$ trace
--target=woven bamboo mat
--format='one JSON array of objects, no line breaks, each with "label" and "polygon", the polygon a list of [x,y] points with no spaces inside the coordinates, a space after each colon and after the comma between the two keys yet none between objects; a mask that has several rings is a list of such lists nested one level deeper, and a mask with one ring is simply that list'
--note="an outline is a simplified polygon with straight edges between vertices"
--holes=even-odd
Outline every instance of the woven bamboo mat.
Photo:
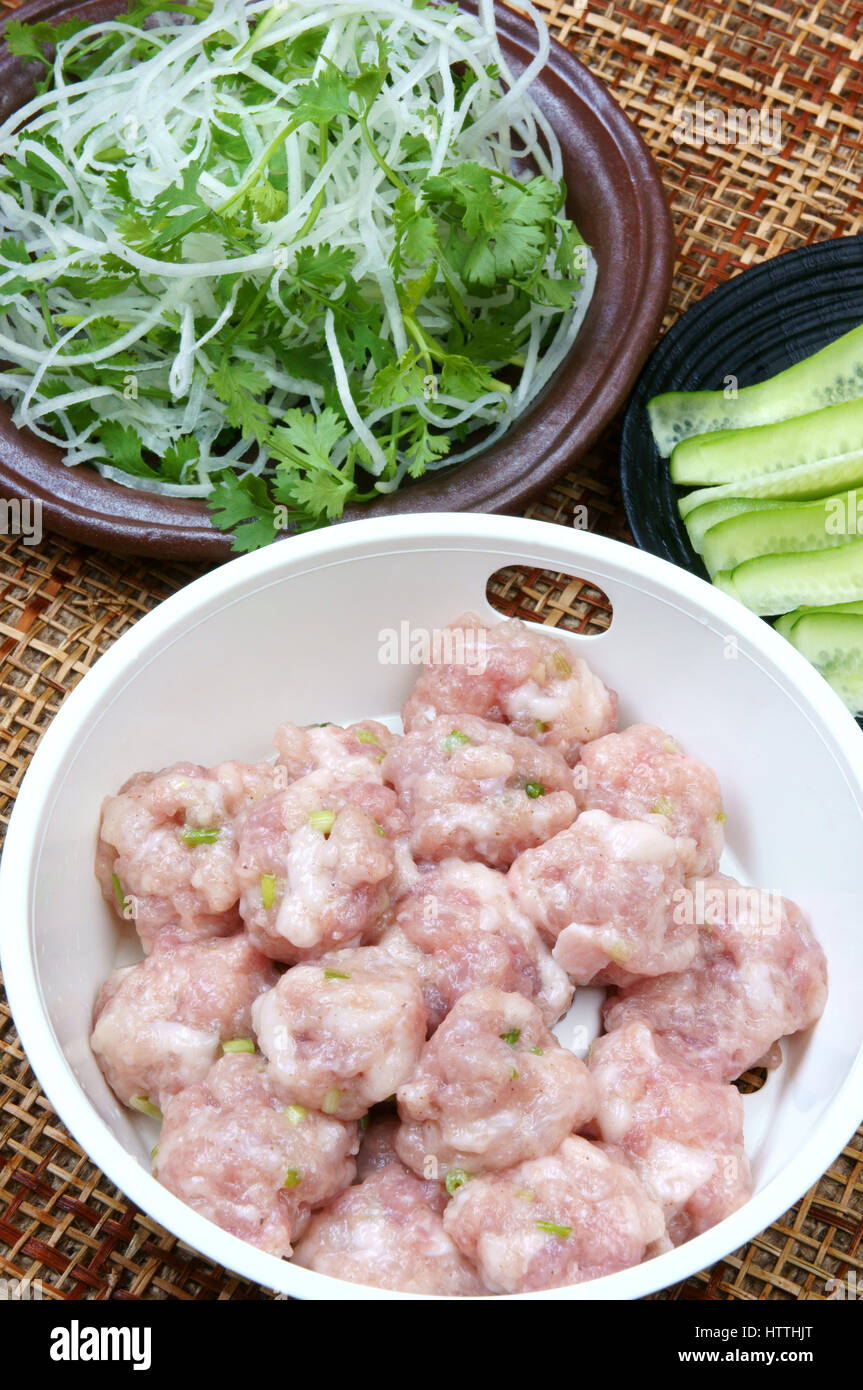
[{"label": "woven bamboo mat", "polygon": [[[641,130],[662,170],[674,211],[679,253],[667,324],[712,286],[751,264],[798,246],[863,230],[863,0],[771,0],[586,2],[537,0],[552,28],[607,85]],[[0,993],[0,1276],[41,1281],[44,1299],[266,1299],[273,1296],[198,1257],[136,1209],[91,1164],[54,1115],[21,1049]],[[141,615],[194,576],[193,569],[110,557],[49,538],[36,548],[0,537],[0,819],[4,825],[33,748],[65,695],[105,649]],[[716,1266],[659,1297],[714,1300],[827,1299],[851,1271],[863,1279],[863,1129],[810,1193],[769,1230]],[[589,528],[629,540],[615,479],[615,429],[528,513],[571,526],[576,507],[586,507]],[[609,620],[605,600],[579,583],[532,572],[510,571],[494,587],[501,609],[583,631],[602,626]],[[781,146],[769,149],[737,145],[677,143],[681,112],[709,115],[710,109],[757,108],[780,114]]]}]

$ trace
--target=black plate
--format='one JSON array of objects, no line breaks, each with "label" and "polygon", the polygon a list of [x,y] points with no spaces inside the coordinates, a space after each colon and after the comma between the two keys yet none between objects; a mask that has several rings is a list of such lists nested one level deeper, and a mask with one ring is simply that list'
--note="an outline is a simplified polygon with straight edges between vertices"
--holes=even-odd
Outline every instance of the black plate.
[{"label": "black plate", "polygon": [[646,407],[652,396],[668,391],[722,389],[731,375],[741,387],[763,380],[811,354],[863,322],[863,234],[790,251],[738,275],[704,297],[677,321],[649,358],[637,382],[624,419],[620,464],[624,505],[632,534],[638,546],[706,578],[706,570],[690,545],[676,502],[682,491],[671,483],[667,460],[661,458],[652,438]]}]

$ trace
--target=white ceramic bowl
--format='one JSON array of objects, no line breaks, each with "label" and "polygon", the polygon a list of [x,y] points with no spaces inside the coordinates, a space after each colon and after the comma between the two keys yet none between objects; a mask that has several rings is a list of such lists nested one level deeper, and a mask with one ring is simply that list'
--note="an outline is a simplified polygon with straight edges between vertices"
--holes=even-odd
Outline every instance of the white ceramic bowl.
[{"label": "white ceramic bowl", "polygon": [[[863,737],[824,681],[773,630],[704,582],[637,549],[558,526],[497,516],[430,515],[358,522],[278,544],[213,571],[164,603],[121,638],[69,696],[43,739],[16,801],[0,875],[0,954],[10,1002],[23,1045],[52,1103],[93,1161],[146,1212],[204,1255],[276,1291],[312,1298],[396,1297],[315,1274],[254,1250],[194,1213],[150,1177],[151,1122],[124,1111],[112,1097],[88,1049],[90,1013],[99,985],[119,958],[130,959],[96,885],[92,867],[101,798],[133,772],[185,758],[208,765],[228,756],[262,758],[276,724],[395,716],[417,673],[415,668],[380,661],[384,630],[434,630],[469,608],[495,618],[485,599],[487,577],[513,562],[568,572],[594,581],[613,601],[614,621],[605,635],[566,638],[621,695],[621,724],[639,719],[662,724],[718,771],[724,790],[731,871],[762,888],[779,890],[801,903],[829,957],[830,994],[825,1016],[811,1033],[785,1044],[783,1067],[745,1101],[747,1145],[753,1160],[755,1195],[743,1209],[695,1240],[652,1261],[589,1284],[522,1297],[595,1299],[639,1297],[690,1275],[732,1251],[773,1222],[822,1174],[863,1117],[863,1074],[859,868],[863,854]],[[576,1017],[596,1019],[592,991],[582,991]]]}]

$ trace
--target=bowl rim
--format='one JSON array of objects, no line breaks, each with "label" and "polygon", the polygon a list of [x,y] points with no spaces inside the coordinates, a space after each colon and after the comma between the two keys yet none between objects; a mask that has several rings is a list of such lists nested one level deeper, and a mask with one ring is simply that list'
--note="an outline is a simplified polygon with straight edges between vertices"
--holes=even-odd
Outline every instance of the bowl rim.
[{"label": "bowl rim", "polygon": [[[669,298],[675,250],[672,220],[659,171],[637,128],[603,83],[553,34],[549,59],[533,87],[559,90],[578,114],[572,117],[572,144],[590,128],[594,153],[606,145],[602,174],[608,203],[627,225],[626,264],[617,278],[598,285],[594,295],[605,295],[608,318],[584,362],[574,360],[585,340],[583,326],[563,364],[541,394],[495,445],[442,476],[433,473],[413,485],[349,511],[345,520],[415,512],[505,509],[521,504],[553,483],[596,439],[623,404],[658,333]],[[122,485],[84,467],[69,469],[62,462],[61,450],[11,425],[11,411],[4,401],[0,405],[0,496],[38,499],[46,528],[78,541],[123,554],[135,553],[171,560],[223,561],[231,557],[231,536],[212,526],[202,500],[171,498]],[[499,34],[517,68],[525,64],[535,52],[533,24],[524,16],[494,0]],[[13,15],[23,21],[55,17],[112,0],[27,0]],[[466,10],[476,12],[478,0],[459,0]],[[567,132],[556,129],[565,151]],[[0,70],[4,66],[0,23]]]},{"label": "bowl rim", "polygon": [[[93,708],[109,708],[137,667],[181,631],[233,601],[302,571],[375,554],[452,548],[529,558],[549,567],[573,568],[582,563],[623,582],[643,582],[661,601],[682,603],[741,637],[794,698],[852,782],[863,810],[863,740],[857,725],[836,695],[791,645],[727,595],[667,562],[621,542],[544,522],[509,517],[445,514],[361,521],[299,537],[291,547],[270,547],[238,558],[189,584],[144,616],[112,645],[67,697],[38,746],[13,807],[0,869],[0,958],[13,1019],[28,1059],[54,1108],[93,1163],[142,1210],[207,1258],[277,1292],[315,1299],[412,1299],[426,1297],[346,1283],[265,1254],[217,1227],[170,1194],[120,1143],[89,1101],[56,1040],[39,983],[33,925],[33,896],[45,825],[63,777],[57,769],[91,722]],[[636,1299],[683,1280],[751,1240],[781,1216],[824,1173],[856,1129],[863,1112],[863,1044],[815,1131],[809,1134],[783,1169],[741,1209],[702,1235],[650,1261],[588,1283],[532,1293],[489,1296],[523,1299]]]}]

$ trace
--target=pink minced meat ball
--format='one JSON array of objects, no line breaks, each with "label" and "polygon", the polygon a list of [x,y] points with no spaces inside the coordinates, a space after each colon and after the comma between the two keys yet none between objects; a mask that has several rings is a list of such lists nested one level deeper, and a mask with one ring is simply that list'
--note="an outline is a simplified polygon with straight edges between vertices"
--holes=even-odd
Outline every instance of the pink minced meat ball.
[{"label": "pink minced meat ball", "polygon": [[674,841],[657,827],[638,821],[620,821],[601,811],[583,812],[574,824],[545,843],[518,856],[507,877],[515,903],[554,947],[553,955],[576,985],[625,981],[635,977],[683,970],[693,959],[697,946],[697,927],[675,917],[684,889],[683,872]]},{"label": "pink minced meat ball", "polygon": [[515,906],[503,874],[484,865],[452,859],[424,871],[394,909],[393,924],[381,939],[381,945],[412,964],[421,979],[431,1030],[438,1026],[457,999],[469,990],[489,985],[533,999],[547,1024],[555,1023],[570,1006],[574,989],[534,927]]},{"label": "pink minced meat ball", "polygon": [[360,943],[379,932],[382,915],[389,905],[396,859],[392,842],[405,832],[406,822],[391,789],[374,780],[343,779],[336,773],[322,769],[293,782],[288,788],[260,801],[242,818],[238,830],[237,872],[241,888],[240,911],[253,942],[266,954],[287,964],[321,955],[325,950]]},{"label": "pink minced meat ball", "polygon": [[460,1169],[472,1174],[505,1168],[556,1149],[563,1139],[591,1117],[595,1103],[594,1087],[586,1067],[574,1054],[561,1046],[547,1028],[537,1007],[521,995],[486,987],[462,995],[423,1050],[415,1070],[396,1093],[402,1125],[395,1137],[396,1152],[408,1166],[423,1177],[443,1176]]},{"label": "pink minced meat ball", "polygon": [[293,1240],[306,1226],[310,1212],[344,1189],[353,1181],[358,1140],[357,1126],[298,1107],[286,1107],[270,1085],[262,1058],[247,1053],[225,1055],[209,1072],[206,1080],[176,1094],[165,1111],[156,1161],[158,1180],[185,1203],[226,1231],[271,1254],[282,1257],[290,1255]]},{"label": "pink minced meat ball", "polygon": [[[397,1115],[383,1113],[372,1120],[361,1134],[360,1150],[357,1156],[357,1181],[362,1181],[367,1177],[393,1165],[403,1173],[411,1172],[398,1156],[395,1145],[396,1136],[401,1125]],[[447,1204],[448,1195],[442,1181],[431,1179],[421,1181],[427,1202],[438,1214],[442,1214]]]},{"label": "pink minced meat ball", "polygon": [[322,1274],[393,1291],[431,1295],[479,1295],[487,1293],[478,1275],[445,1232],[440,1212],[427,1201],[424,1183],[397,1166],[389,1165],[344,1192],[315,1215],[295,1250],[294,1262]]},{"label": "pink minced meat ball", "polygon": [[251,1004],[261,993],[275,986],[278,976],[271,962],[257,951],[243,933],[230,938],[160,945],[142,962],[115,970],[104,984],[96,1002],[91,1047],[113,1091],[125,1105],[133,1098],[144,1098],[163,1106],[172,1094],[203,1079],[219,1055],[221,1042],[251,1037]]},{"label": "pink minced meat ball", "polygon": [[230,934],[241,926],[237,910],[240,888],[237,876],[235,820],[251,803],[274,789],[276,773],[272,764],[224,763],[211,770],[191,763],[178,763],[157,773],[141,772],[126,782],[117,795],[104,800],[96,869],[105,900],[121,915],[124,902],[147,952],[159,936],[172,940],[197,939]]},{"label": "pink minced meat ball", "polygon": [[615,1154],[578,1136],[567,1137],[555,1152],[467,1182],[453,1197],[444,1215],[444,1228],[493,1292],[514,1293],[555,1288],[598,1278],[637,1264],[666,1236],[661,1208],[649,1198],[632,1168]]},{"label": "pink minced meat ball", "polygon": [[777,895],[742,886],[726,876],[688,881],[686,902],[680,911],[701,924],[698,953],[691,966],[678,975],[636,982],[608,999],[603,1014],[609,1032],[634,1020],[643,1020],[664,1044],[707,1079],[730,1082],[759,1062],[778,1039],[808,1027],[820,1017],[827,997],[826,960],[796,904]]},{"label": "pink minced meat ball", "polygon": [[575,762],[580,746],[617,728],[617,696],[565,644],[512,619],[487,628],[475,614],[468,613],[439,634],[440,660],[426,668],[404,708],[403,719],[405,730],[421,729],[437,715],[467,713],[510,725],[514,732],[560,752],[569,763]]},{"label": "pink minced meat ball", "polygon": [[406,735],[381,764],[385,781],[395,787],[410,824],[409,845],[416,861],[437,861],[446,858],[478,859],[491,866],[506,868],[523,849],[539,844],[573,822],[577,809],[572,790],[572,773],[557,750],[543,748],[531,740],[514,734],[508,727],[472,715],[438,716]]},{"label": "pink minced meat ball", "polygon": [[276,732],[275,741],[280,766],[284,768],[290,781],[322,769],[333,771],[343,776],[380,780],[380,765],[385,755],[398,742],[398,737],[377,721],[369,720],[345,727],[331,723],[301,727],[287,722],[281,725]]},{"label": "pink minced meat ball", "polygon": [[743,1205],[751,1194],[750,1168],[743,1146],[743,1100],[735,1086],[708,1080],[673,1056],[643,1023],[634,1021],[594,1041],[588,1067],[597,1087],[598,1104],[591,1130],[607,1143],[619,1147],[629,1159],[649,1196],[663,1208],[670,1240],[676,1246],[710,1228]]},{"label": "pink minced meat ball", "polygon": [[581,809],[599,809],[621,819],[644,819],[659,826],[675,839],[686,876],[712,875],[717,870],[724,843],[724,815],[720,785],[714,773],[703,762],[682,752],[672,737],[653,725],[639,724],[595,741],[582,750],[575,792]]},{"label": "pink minced meat ball", "polygon": [[365,1114],[371,1106],[391,1096],[413,1070],[426,1035],[426,1010],[416,972],[396,963],[382,950],[373,947],[342,950],[290,969],[275,988],[255,1001],[252,1020],[262,1050],[269,1060],[269,1074],[273,1087],[286,1099],[352,1120]]}]

